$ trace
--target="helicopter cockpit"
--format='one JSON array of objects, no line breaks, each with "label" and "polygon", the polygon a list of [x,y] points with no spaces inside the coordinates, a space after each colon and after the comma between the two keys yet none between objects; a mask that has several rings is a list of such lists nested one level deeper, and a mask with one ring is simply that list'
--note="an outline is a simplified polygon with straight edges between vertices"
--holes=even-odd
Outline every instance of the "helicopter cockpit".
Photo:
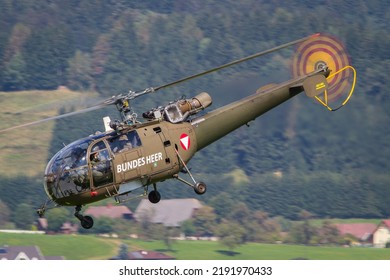
[{"label": "helicopter cockpit", "polygon": [[45,172],[45,181],[44,179],[45,190],[52,199],[65,197],[74,194],[76,194],[89,187],[90,183],[88,173],[87,153],[89,145],[95,140],[92,138],[86,138],[76,141],[60,150],[50,161],[47,166]]},{"label": "helicopter cockpit", "polygon": [[65,147],[52,157],[45,170],[44,182],[45,190],[50,197],[55,201],[59,199],[67,197],[81,193],[85,191],[90,191],[94,188],[114,183],[113,165],[112,161],[113,155],[141,146],[141,142],[137,132],[135,130],[119,135],[115,132],[107,134],[94,135],[74,142]]}]

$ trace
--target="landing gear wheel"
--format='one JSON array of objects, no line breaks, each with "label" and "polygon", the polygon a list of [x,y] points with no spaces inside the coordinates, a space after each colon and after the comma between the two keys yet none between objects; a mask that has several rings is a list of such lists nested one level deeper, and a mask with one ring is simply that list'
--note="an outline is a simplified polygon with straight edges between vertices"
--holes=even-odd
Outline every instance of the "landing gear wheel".
[{"label": "landing gear wheel", "polygon": [[81,222],[81,226],[85,229],[89,229],[93,227],[94,222],[92,217],[88,216],[83,216],[81,213],[80,215],[81,207],[80,205],[79,205],[75,207],[75,211],[74,216]]},{"label": "landing gear wheel", "polygon": [[148,198],[150,202],[155,204],[159,202],[161,198],[161,196],[159,192],[155,190],[153,190],[149,193]]},{"label": "landing gear wheel", "polygon": [[45,210],[43,207],[36,210],[37,215],[38,213],[39,218],[43,218],[44,216]]},{"label": "landing gear wheel", "polygon": [[205,193],[207,189],[207,188],[206,184],[202,182],[198,182],[194,187],[195,194],[196,192],[199,195],[201,195]]},{"label": "landing gear wheel", "polygon": [[81,222],[81,226],[85,229],[89,229],[93,227],[94,221],[92,217],[88,216],[83,216],[83,217],[80,222]]},{"label": "landing gear wheel", "polygon": [[54,201],[50,199],[48,199],[39,207],[41,208],[36,209],[36,213],[38,214],[39,218],[43,218],[45,213],[46,209],[50,209],[47,207]]}]

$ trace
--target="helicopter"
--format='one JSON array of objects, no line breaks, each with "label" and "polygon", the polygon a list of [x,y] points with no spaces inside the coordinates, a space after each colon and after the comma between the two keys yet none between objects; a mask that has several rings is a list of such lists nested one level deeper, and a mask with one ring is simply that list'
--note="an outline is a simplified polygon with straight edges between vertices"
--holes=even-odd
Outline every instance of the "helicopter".
[{"label": "helicopter", "polygon": [[[198,152],[219,139],[300,93],[305,91],[307,96],[314,99],[331,111],[336,111],[348,102],[354,90],[356,79],[356,72],[350,63],[342,45],[332,37],[316,33],[275,47],[181,79],[161,86],[148,88],[138,92],[132,91],[114,96],[88,108],[0,130],[2,132],[95,110],[108,106],[115,105],[122,119],[113,121],[108,117],[103,118],[105,131],[74,141],[57,152],[47,164],[44,174],[44,188],[48,198],[36,211],[41,218],[52,202],[57,206],[75,206],[74,215],[85,229],[93,228],[93,218],[81,213],[82,206],[108,198],[113,198],[120,203],[136,197],[147,197],[151,203],[159,203],[161,195],[157,188],[157,183],[169,179],[175,179],[191,187],[199,195],[205,194],[207,187],[204,182],[196,180],[187,165],[191,158]],[[212,104],[212,97],[203,91],[191,99],[182,98],[165,105],[154,108],[142,114],[143,122],[139,120],[130,104],[134,99],[157,91],[248,60],[298,44],[300,44],[293,59],[293,78],[283,83],[266,85],[258,89],[254,94],[204,114],[198,114]],[[341,93],[347,89],[349,93],[341,105],[336,108],[331,108],[331,102],[340,98]],[[182,175],[188,175],[190,179],[185,179]],[[137,190],[143,192],[139,195],[135,194]]]}]

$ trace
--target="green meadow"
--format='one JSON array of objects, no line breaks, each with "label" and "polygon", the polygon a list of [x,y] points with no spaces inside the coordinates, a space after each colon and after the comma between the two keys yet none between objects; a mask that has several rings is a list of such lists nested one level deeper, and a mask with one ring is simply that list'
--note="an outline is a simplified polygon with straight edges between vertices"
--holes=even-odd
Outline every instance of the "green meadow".
[{"label": "green meadow", "polygon": [[106,259],[111,257],[116,254],[117,249],[120,242],[117,240],[98,238],[91,235],[51,235],[29,234],[0,233],[0,246],[8,245],[9,246],[38,246],[44,256],[63,256],[67,259],[73,260],[94,259]]},{"label": "green meadow", "polygon": [[144,241],[129,239],[124,240],[118,239],[97,237],[90,235],[44,235],[22,234],[0,233],[0,246],[30,246],[35,245],[40,247],[43,256],[63,256],[69,260],[83,260],[106,259],[116,256],[119,251],[120,244],[125,243],[128,247],[128,251],[139,250],[152,250],[162,252],[181,260],[281,260],[300,259],[323,260],[390,260],[390,249],[367,248],[355,247],[350,248],[340,247],[310,246],[278,244],[268,244],[248,243],[240,246],[231,251],[218,242],[208,241],[174,241],[171,247],[172,250],[168,250],[165,244],[161,241]]}]

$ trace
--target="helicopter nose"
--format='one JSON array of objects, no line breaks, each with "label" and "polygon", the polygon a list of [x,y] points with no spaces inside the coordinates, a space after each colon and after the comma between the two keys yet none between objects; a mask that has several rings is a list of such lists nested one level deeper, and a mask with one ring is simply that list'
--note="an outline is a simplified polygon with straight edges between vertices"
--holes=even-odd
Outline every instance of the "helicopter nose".
[{"label": "helicopter nose", "polygon": [[[44,187],[47,195],[55,202],[60,205],[73,205],[74,200],[78,195],[83,193],[89,190],[88,170],[87,166],[72,168],[66,166],[59,169],[58,168],[56,173],[46,173],[44,177]],[[48,170],[52,169],[52,166],[48,165]]]},{"label": "helicopter nose", "polygon": [[45,170],[44,181],[44,187],[47,195],[55,202],[60,205],[73,205],[80,202],[74,199],[79,194],[86,192],[90,187],[88,172],[88,167],[86,158],[88,145],[92,141],[88,138],[76,141],[65,147],[56,154],[49,162]]}]

